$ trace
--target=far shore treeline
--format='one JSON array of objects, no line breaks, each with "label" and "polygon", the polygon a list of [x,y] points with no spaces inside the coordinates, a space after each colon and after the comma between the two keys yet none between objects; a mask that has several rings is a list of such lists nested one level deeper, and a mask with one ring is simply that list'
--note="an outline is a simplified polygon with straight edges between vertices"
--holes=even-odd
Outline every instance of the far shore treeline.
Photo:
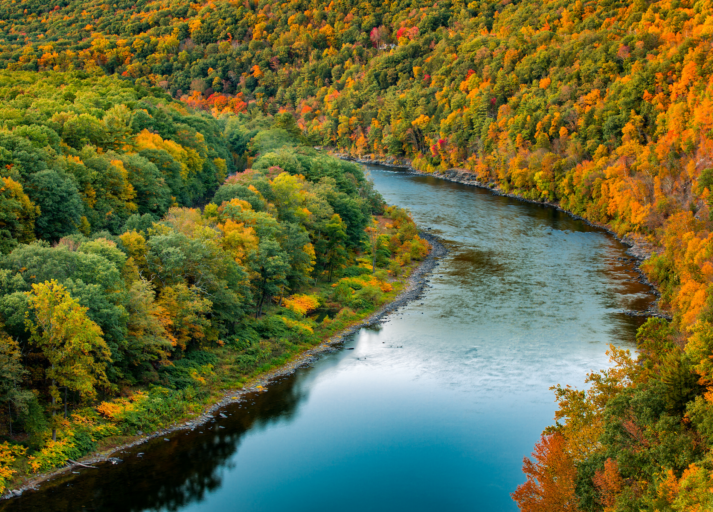
[{"label": "far shore treeline", "polygon": [[0,444],[0,493],[11,479],[53,468],[141,431],[148,432],[195,413],[222,389],[240,387],[249,377],[279,364],[376,308],[402,288],[396,277],[429,252],[406,211],[386,207],[359,165],[333,158],[304,145],[291,114],[273,116],[225,114],[218,119],[196,111],[160,92],[113,78],[89,77],[83,72],[58,73],[0,72],[0,165],[0,430],[6,441]]},{"label": "far shore treeline", "polygon": [[[526,481],[512,496],[523,511],[713,511],[713,0],[444,0],[435,2],[360,0],[199,0],[190,3],[177,0],[0,0],[0,169],[3,182],[0,205],[0,307],[4,335],[2,424],[18,429],[0,453],[0,478],[7,478],[16,453],[50,453],[49,431],[56,425],[58,442],[81,444],[82,429],[59,424],[65,387],[72,405],[104,400],[104,423],[76,413],[94,427],[129,432],[126,419],[169,404],[192,403],[198,380],[239,370],[240,375],[289,350],[280,342],[301,343],[338,305],[356,314],[374,303],[406,262],[426,251],[409,218],[397,210],[386,210],[358,168],[310,150],[318,145],[359,156],[398,157],[431,174],[459,167],[495,188],[533,200],[551,202],[632,239],[652,252],[642,268],[661,293],[661,305],[674,320],[650,319],[638,333],[638,355],[612,350],[613,368],[591,375],[586,391],[556,387],[559,412],[524,466]],[[61,324],[86,334],[92,364],[69,352],[51,352],[48,310],[72,319]],[[316,301],[318,313],[296,313]]]}]

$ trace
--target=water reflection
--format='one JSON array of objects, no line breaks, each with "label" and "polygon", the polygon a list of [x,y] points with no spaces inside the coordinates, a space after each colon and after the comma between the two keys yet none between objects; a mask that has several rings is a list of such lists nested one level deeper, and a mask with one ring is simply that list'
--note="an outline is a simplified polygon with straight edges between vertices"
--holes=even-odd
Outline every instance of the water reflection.
[{"label": "water reflection", "polygon": [[161,438],[115,455],[123,461],[117,465],[103,464],[96,470],[83,468],[73,474],[62,476],[43,486],[41,492],[27,493],[23,498],[0,503],[0,510],[69,512],[79,510],[109,511],[180,510],[193,502],[200,502],[206,494],[221,487],[224,472],[236,468],[232,458],[238,450],[243,437],[247,431],[260,432],[276,422],[289,422],[305,397],[306,389],[294,386],[294,376],[277,380],[272,384],[270,393],[257,393],[249,395],[246,401],[226,407],[222,412],[227,418],[216,415],[214,420],[192,431],[180,432],[170,436],[168,443]]},{"label": "water reflection", "polygon": [[521,462],[545,426],[551,423],[555,405],[549,386],[559,383],[581,386],[588,371],[607,366],[606,344],[631,347],[639,320],[622,314],[623,309],[646,309],[652,298],[624,258],[626,249],[612,238],[557,211],[520,202],[456,184],[375,168],[371,176],[389,203],[408,206],[421,226],[429,226],[446,240],[451,252],[434,272],[424,298],[396,312],[379,329],[363,330],[346,343],[351,349],[328,355],[309,368],[273,384],[268,391],[251,397],[248,404],[232,405],[206,429],[158,440],[123,455],[124,463],[61,478],[39,491],[0,505],[0,511],[81,510],[290,511],[348,511],[515,510],[509,494],[522,479]]}]

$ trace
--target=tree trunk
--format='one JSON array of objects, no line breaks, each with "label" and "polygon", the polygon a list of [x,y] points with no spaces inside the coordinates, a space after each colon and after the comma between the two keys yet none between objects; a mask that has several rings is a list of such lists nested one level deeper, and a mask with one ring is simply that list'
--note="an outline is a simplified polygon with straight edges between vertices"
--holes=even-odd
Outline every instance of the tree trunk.
[{"label": "tree trunk", "polygon": [[264,291],[261,295],[256,313],[256,319],[259,319],[260,316],[262,311],[262,307],[265,300],[265,293]]},{"label": "tree trunk", "polygon": [[263,304],[265,299],[266,293],[266,288],[267,278],[264,278],[262,282],[262,291],[259,303],[256,312],[256,317],[254,318],[258,319],[261,314]]},{"label": "tree trunk", "polygon": [[378,237],[372,247],[373,257],[372,272],[372,276],[375,272],[376,266],[376,255],[377,253]]},{"label": "tree trunk", "polygon": [[[56,404],[56,400],[55,396],[52,392],[51,395],[52,415],[53,419],[52,434],[52,438],[53,442],[56,442],[56,426],[54,422],[54,417],[56,414],[56,410],[55,406]],[[52,383],[52,388],[56,387],[55,386],[55,382],[53,378]]]}]

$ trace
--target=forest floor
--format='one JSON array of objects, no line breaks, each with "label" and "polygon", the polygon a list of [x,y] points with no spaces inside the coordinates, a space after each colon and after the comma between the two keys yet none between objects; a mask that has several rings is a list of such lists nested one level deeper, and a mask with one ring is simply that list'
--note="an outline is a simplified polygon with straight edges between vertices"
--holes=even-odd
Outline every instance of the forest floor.
[{"label": "forest floor", "polygon": [[285,364],[258,375],[245,384],[242,388],[225,391],[214,397],[199,415],[182,419],[168,427],[137,436],[123,438],[122,443],[110,446],[89,454],[74,462],[62,467],[15,482],[0,499],[7,499],[20,496],[26,491],[37,490],[42,483],[79,467],[93,467],[97,464],[110,462],[116,463],[121,460],[112,456],[119,452],[138,446],[158,437],[164,437],[176,432],[188,429],[193,429],[214,419],[215,415],[226,405],[244,400],[249,394],[265,392],[273,379],[290,375],[298,369],[310,366],[320,355],[337,351],[347,337],[362,328],[375,325],[384,320],[386,316],[412,301],[417,300],[429,286],[427,277],[447,253],[447,249],[436,236],[429,233],[420,232],[419,236],[431,243],[431,249],[427,257],[419,263],[414,263],[410,272],[406,275],[405,288],[392,300],[384,304],[376,311],[367,317],[356,321],[341,331],[323,340],[319,345],[298,354]]}]

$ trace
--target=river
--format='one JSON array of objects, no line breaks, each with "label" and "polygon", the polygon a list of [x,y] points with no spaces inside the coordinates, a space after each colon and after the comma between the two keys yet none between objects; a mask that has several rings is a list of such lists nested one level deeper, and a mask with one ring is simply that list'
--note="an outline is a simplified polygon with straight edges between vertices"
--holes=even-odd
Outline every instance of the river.
[{"label": "river", "polygon": [[654,299],[647,286],[640,284],[622,245],[611,236],[555,210],[491,194],[484,190],[379,167],[370,167],[371,177],[388,203],[409,208],[418,224],[443,238],[450,252],[436,268],[422,298],[391,314],[379,328],[363,329],[348,339],[343,350],[323,356],[318,362],[272,384],[269,390],[223,410],[226,416],[198,431],[176,433],[117,455],[123,462],[60,477],[23,497],[0,503],[0,511],[256,511],[464,511],[505,512],[517,509],[509,494],[523,481],[522,458],[530,453],[544,427],[552,423],[555,405],[550,387],[558,383],[582,387],[587,372],[608,366],[607,343],[634,349],[635,330],[642,321],[622,314],[625,309],[646,310]]}]

